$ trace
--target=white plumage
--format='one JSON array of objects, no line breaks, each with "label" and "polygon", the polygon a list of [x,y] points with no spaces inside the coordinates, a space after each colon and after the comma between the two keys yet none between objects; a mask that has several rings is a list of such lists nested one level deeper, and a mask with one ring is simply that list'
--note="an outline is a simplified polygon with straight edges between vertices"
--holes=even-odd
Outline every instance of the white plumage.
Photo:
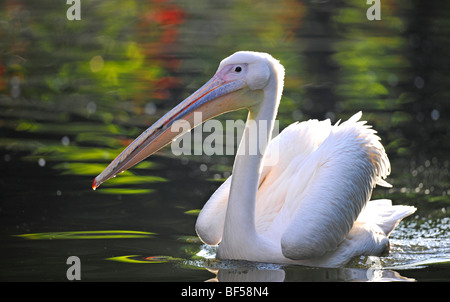
[{"label": "white plumage", "polygon": [[[196,223],[197,234],[207,244],[214,245],[218,244],[217,257],[221,259],[240,259],[253,261],[335,267],[343,265],[357,255],[380,256],[389,250],[388,235],[402,219],[415,211],[415,207],[403,206],[393,206],[389,200],[369,201],[373,189],[376,185],[391,186],[383,180],[390,174],[390,163],[375,131],[360,121],[361,113],[356,114],[344,123],[333,125],[328,121],[311,120],[290,125],[274,139],[270,139],[283,89],[284,67],[269,54],[245,51],[236,53],[221,62],[217,71],[211,80],[165,115],[127,147],[93,182],[94,189],[108,179],[129,168],[169,143],[180,133],[171,130],[170,125],[182,118],[195,127],[193,113],[202,112],[202,121],[232,110],[248,109],[249,116],[235,160],[232,176],[223,183],[204,206]],[[256,154],[250,153],[254,144],[261,147]]]},{"label": "white plumage", "polygon": [[[265,157],[278,157],[278,163],[274,166],[264,166],[261,175],[255,207],[255,221],[257,232],[275,244],[284,244],[285,248],[279,256],[279,262],[293,262],[289,258],[297,259],[299,264],[334,267],[343,265],[357,255],[380,255],[389,251],[389,242],[387,237],[402,219],[416,211],[412,206],[392,206],[391,200],[374,200],[367,203],[376,184],[391,186],[383,180],[390,172],[390,164],[379,138],[371,128],[360,120],[362,113],[358,113],[342,124],[331,125],[329,120],[322,121],[314,120],[291,124],[270,142]],[[231,181],[232,175],[217,190],[205,205],[198,218],[196,228],[198,235],[206,244],[213,245],[219,244],[222,236]]]}]

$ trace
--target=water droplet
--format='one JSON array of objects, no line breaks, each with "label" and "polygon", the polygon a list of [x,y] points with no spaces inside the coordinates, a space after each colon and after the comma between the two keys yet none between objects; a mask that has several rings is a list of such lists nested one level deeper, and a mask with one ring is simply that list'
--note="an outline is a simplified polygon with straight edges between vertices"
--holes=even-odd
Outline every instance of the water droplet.
[{"label": "water droplet", "polygon": [[146,104],[144,109],[146,114],[149,115],[153,115],[156,111],[156,105],[152,103],[148,103]]},{"label": "water droplet", "polygon": [[303,118],[303,114],[301,110],[294,110],[292,113],[292,118],[295,120],[302,120]]},{"label": "water droplet", "polygon": [[436,109],[433,109],[431,113],[431,117],[434,121],[438,120],[440,116],[440,112]]},{"label": "water droplet", "polygon": [[19,76],[15,76],[10,79],[11,90],[11,95],[14,99],[15,98],[19,97],[21,92],[20,89],[20,85],[21,81]]},{"label": "water droplet", "polygon": [[422,89],[424,86],[424,79],[422,77],[418,76],[414,79],[414,84],[418,89]]},{"label": "water droplet", "polygon": [[46,163],[45,159],[44,158],[40,158],[38,161],[38,165],[42,167],[44,167]]},{"label": "water droplet", "polygon": [[68,146],[70,144],[70,140],[68,136],[63,136],[61,139],[61,144],[64,146]]},{"label": "water droplet", "polygon": [[91,114],[95,113],[97,106],[95,102],[92,101],[90,102],[86,105],[86,109],[89,114]]},{"label": "water droplet", "polygon": [[90,63],[90,68],[92,72],[98,72],[102,70],[104,66],[104,61],[102,57],[103,56],[95,56],[90,60],[89,65]]}]

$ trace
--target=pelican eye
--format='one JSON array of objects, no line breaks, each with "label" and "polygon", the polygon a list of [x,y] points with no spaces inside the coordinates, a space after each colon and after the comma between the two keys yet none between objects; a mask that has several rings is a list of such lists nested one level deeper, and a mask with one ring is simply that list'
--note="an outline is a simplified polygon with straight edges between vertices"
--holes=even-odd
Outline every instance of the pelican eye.
[{"label": "pelican eye", "polygon": [[235,69],[235,72],[241,72],[242,70],[243,69],[239,66],[238,65]]}]

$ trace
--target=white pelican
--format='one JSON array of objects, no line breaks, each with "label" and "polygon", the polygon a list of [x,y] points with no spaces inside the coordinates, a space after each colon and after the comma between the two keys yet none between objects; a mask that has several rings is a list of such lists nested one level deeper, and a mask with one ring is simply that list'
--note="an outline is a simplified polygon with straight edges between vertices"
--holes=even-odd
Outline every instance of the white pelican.
[{"label": "white pelican", "polygon": [[[240,51],[223,60],[212,79],[156,122],[127,147],[93,182],[93,189],[112,177],[136,164],[168,144],[180,134],[171,130],[171,125],[176,121],[184,119],[194,128],[194,112],[202,112],[202,122],[223,113],[244,108],[249,110],[247,122],[234,164],[232,176],[222,184],[205,205],[196,221],[196,232],[203,242],[210,245],[218,245],[217,259],[237,259],[260,262],[289,263],[313,266],[335,267],[344,265],[355,256],[380,256],[389,251],[389,234],[403,218],[413,213],[416,209],[410,206],[392,206],[390,200],[369,201],[374,185],[391,186],[383,180],[390,172],[390,163],[379,138],[371,128],[360,121],[361,112],[342,124],[331,125],[330,120],[322,121],[312,120],[290,125],[270,142],[271,134],[282,94],[284,78],[284,67],[269,54],[254,52]],[[251,156],[248,136],[258,134],[262,122],[270,130],[263,138],[257,137],[267,145]],[[276,150],[280,150],[278,165],[265,165],[264,161],[273,156]],[[249,121],[257,121],[256,133],[250,133]]]}]

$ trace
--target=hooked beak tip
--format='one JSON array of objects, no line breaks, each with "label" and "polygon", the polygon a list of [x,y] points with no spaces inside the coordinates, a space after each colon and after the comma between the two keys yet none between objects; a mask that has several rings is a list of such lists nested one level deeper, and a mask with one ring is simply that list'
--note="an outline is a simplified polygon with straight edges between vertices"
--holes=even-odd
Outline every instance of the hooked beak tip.
[{"label": "hooked beak tip", "polygon": [[98,178],[95,178],[92,184],[92,189],[95,190],[99,187],[100,184],[98,184],[97,179]]}]

